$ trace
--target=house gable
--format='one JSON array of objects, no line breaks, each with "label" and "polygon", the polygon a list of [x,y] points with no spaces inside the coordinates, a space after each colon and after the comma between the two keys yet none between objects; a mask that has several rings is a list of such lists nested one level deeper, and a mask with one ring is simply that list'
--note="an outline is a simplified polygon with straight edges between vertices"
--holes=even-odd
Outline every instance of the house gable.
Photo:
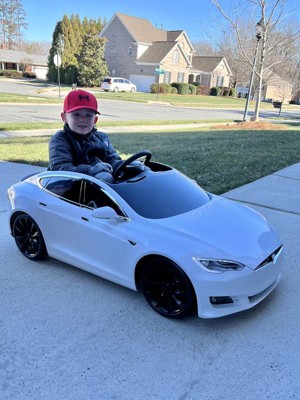
[{"label": "house gable", "polygon": [[116,13],[99,35],[107,39],[105,53],[105,57],[112,75],[126,77],[144,75],[149,77],[151,76],[157,81],[162,81],[164,77],[155,75],[155,68],[158,66],[163,69],[167,69],[168,73],[177,78],[179,73],[186,83],[188,79],[188,71],[191,66],[191,61],[194,50],[188,37],[184,30],[169,31],[158,29],[151,24],[148,20],[136,17],[129,16],[121,13]]}]

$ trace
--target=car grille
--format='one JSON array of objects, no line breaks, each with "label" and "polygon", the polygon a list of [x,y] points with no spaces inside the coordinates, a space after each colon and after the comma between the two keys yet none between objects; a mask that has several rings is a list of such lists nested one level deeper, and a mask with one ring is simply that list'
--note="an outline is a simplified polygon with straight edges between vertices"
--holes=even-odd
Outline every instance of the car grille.
[{"label": "car grille", "polygon": [[276,259],[277,256],[280,252],[283,246],[281,246],[278,248],[271,254],[261,263],[254,269],[257,270],[262,268],[268,264],[272,262]]}]

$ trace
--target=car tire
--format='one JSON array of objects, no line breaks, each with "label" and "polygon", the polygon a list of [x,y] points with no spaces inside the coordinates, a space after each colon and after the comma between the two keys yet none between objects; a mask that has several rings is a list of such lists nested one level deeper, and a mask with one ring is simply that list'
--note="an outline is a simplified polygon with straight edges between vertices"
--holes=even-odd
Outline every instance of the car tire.
[{"label": "car tire", "polygon": [[47,254],[47,252],[43,236],[37,224],[29,215],[25,214],[20,214],[14,221],[12,229],[12,233],[15,240],[17,246],[21,253],[27,258],[36,261],[43,259]]},{"label": "car tire", "polygon": [[141,288],[145,298],[151,307],[157,312],[165,317],[174,318],[181,318],[190,314],[194,311],[196,302],[194,289],[189,279],[183,270],[173,262],[163,257],[154,259],[144,266],[141,275]]},{"label": "car tire", "polygon": [[114,92],[118,92],[119,90],[118,86],[117,88],[116,86],[114,89]]},{"label": "car tire", "polygon": [[135,88],[133,86],[130,91],[130,92],[134,93],[135,92]]}]

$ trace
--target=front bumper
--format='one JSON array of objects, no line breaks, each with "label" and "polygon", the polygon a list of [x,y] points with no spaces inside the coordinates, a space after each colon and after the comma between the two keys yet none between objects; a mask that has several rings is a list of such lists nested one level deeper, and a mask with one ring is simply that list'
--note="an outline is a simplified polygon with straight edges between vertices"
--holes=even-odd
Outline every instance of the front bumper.
[{"label": "front bumper", "polygon": [[189,267],[189,275],[193,284],[197,298],[198,312],[198,316],[202,318],[212,318],[221,317],[248,309],[253,307],[269,295],[275,288],[281,279],[283,267],[283,252],[281,248],[276,259],[256,270],[245,267],[240,271],[232,271],[216,274],[202,270],[200,266],[197,271],[197,266],[193,266],[192,271]]}]

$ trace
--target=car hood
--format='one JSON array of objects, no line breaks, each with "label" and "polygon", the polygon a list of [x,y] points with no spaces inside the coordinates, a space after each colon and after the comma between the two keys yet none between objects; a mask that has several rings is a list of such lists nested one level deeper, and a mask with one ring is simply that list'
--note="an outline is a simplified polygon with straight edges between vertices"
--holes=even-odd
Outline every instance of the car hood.
[{"label": "car hood", "polygon": [[282,244],[276,233],[263,216],[248,207],[221,197],[213,197],[213,199],[201,207],[187,213],[169,218],[157,220],[151,220],[151,224],[158,225],[164,238],[168,238],[168,242],[175,246],[180,240],[180,247],[189,248],[191,256],[232,260],[240,262],[253,269],[254,269]]}]

